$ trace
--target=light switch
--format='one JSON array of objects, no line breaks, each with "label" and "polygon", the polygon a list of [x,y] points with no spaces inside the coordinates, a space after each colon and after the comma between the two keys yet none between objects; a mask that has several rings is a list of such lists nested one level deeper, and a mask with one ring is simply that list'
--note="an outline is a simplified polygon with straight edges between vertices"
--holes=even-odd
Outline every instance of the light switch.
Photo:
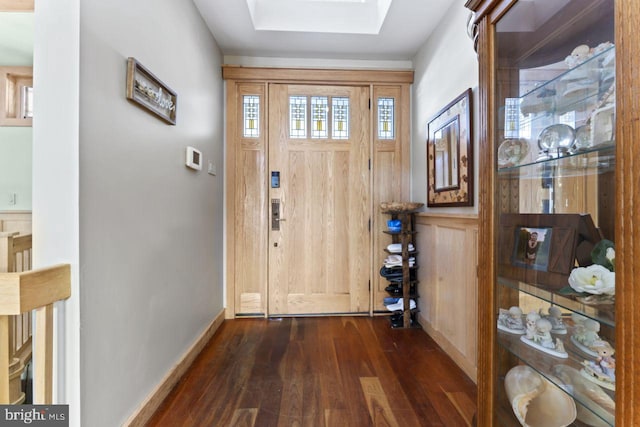
[{"label": "light switch", "polygon": [[208,173],[211,175],[216,176],[216,167],[212,161],[209,161],[208,166]]}]

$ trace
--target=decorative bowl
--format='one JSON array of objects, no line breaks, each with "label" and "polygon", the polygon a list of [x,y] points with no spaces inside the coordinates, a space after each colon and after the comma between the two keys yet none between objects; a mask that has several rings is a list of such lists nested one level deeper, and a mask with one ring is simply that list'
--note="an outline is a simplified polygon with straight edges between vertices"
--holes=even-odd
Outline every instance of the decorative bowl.
[{"label": "decorative bowl", "polygon": [[554,124],[542,130],[538,138],[538,147],[544,152],[550,153],[552,155],[556,154],[556,152],[565,153],[570,149],[575,139],[575,131],[571,126],[564,124]]},{"label": "decorative bowl", "polygon": [[516,166],[521,163],[524,158],[529,154],[529,142],[525,139],[507,139],[501,143],[498,149],[498,164],[500,168]]},{"label": "decorative bowl", "polygon": [[403,213],[416,211],[424,206],[424,203],[410,202],[398,202],[393,201],[389,202],[381,202],[380,208],[383,213]]}]

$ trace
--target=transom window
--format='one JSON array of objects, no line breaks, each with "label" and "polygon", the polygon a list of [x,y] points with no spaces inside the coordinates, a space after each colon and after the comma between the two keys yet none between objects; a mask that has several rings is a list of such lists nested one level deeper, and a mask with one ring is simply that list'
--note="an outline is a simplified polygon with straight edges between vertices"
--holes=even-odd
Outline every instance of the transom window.
[{"label": "transom window", "polygon": [[290,138],[335,139],[349,139],[349,97],[305,96],[290,96],[289,101],[289,134]]},{"label": "transom window", "polygon": [[333,114],[332,117],[333,128],[332,135],[334,139],[349,139],[349,98],[343,97],[336,97],[332,99]]},{"label": "transom window", "polygon": [[328,111],[328,97],[319,97],[315,96],[311,98],[312,117],[313,123],[311,134],[311,138],[328,138],[328,125],[327,121]]},{"label": "transom window", "polygon": [[291,96],[289,109],[290,113],[290,138],[306,138],[307,136],[306,126],[307,116],[307,97],[301,96]]}]

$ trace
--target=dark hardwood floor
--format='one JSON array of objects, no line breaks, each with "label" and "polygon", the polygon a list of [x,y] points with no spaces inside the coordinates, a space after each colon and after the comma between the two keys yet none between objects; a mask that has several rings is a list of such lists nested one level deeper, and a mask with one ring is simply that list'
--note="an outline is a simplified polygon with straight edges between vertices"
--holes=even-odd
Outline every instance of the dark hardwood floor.
[{"label": "dark hardwood floor", "polygon": [[149,426],[311,426],[404,426],[470,426],[476,409],[476,386],[422,329],[391,329],[386,317],[311,317],[305,318],[259,319],[226,320],[186,374],[150,421]]}]

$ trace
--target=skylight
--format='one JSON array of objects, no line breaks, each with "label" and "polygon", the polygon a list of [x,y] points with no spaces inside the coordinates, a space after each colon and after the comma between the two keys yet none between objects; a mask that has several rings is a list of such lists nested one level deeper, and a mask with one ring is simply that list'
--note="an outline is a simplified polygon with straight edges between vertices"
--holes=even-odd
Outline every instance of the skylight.
[{"label": "skylight", "polygon": [[392,0],[246,0],[254,27],[257,31],[289,31],[350,34],[378,34],[387,15]]}]

